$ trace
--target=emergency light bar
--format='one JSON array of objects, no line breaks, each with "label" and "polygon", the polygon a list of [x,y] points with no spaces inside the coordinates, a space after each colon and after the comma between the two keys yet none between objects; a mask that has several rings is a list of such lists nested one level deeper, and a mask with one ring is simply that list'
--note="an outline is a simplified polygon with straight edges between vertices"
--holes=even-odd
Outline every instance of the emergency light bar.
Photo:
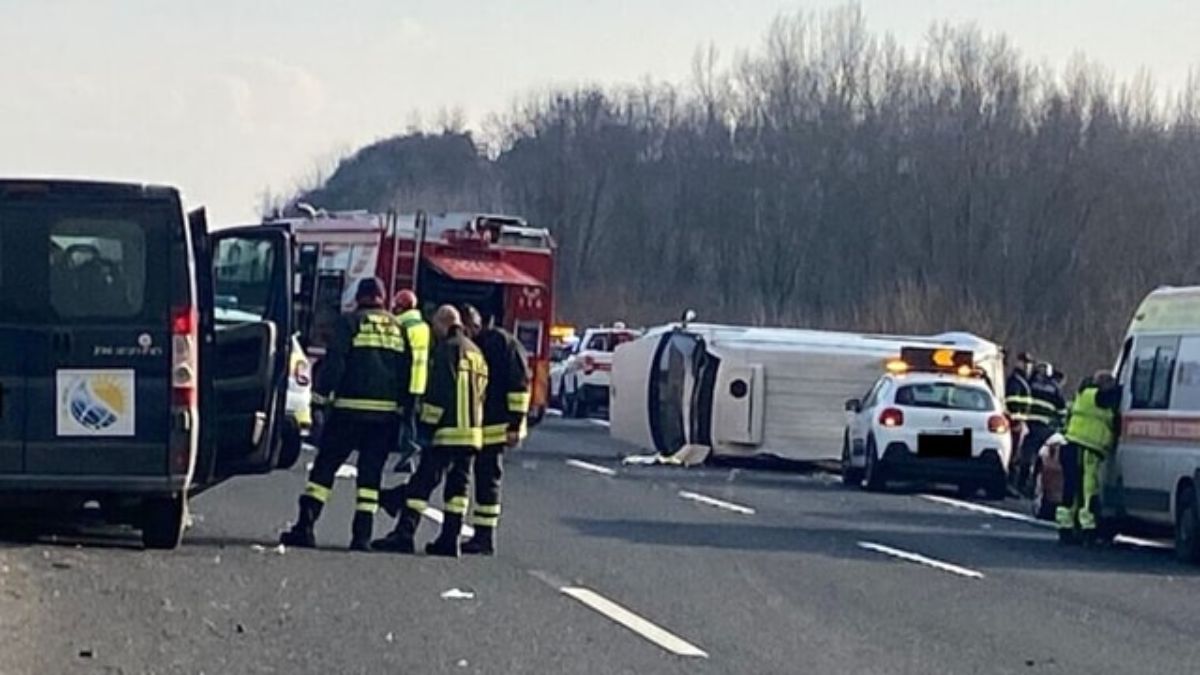
[{"label": "emergency light bar", "polygon": [[902,347],[899,359],[890,359],[885,366],[888,372],[896,373],[915,372],[932,372],[955,373],[964,377],[976,374],[972,351],[932,348]]}]

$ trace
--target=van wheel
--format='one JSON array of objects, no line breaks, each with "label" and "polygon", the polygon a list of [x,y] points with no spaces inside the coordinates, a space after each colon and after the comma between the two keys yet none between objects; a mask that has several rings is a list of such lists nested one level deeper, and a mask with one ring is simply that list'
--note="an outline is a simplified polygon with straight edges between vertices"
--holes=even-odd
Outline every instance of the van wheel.
[{"label": "van wheel", "polygon": [[852,466],[851,461],[850,445],[847,437],[843,443],[841,466],[842,485],[851,487],[860,486],[863,479],[863,470]]},{"label": "van wheel", "polygon": [[180,545],[184,529],[185,501],[183,497],[150,499],[143,504],[142,540],[145,548],[155,550],[173,550]]},{"label": "van wheel", "polygon": [[876,445],[873,437],[868,439],[866,451],[866,462],[865,475],[863,481],[863,486],[869,491],[877,492],[885,490],[887,486],[887,481],[886,470],[883,464],[877,456]]},{"label": "van wheel", "polygon": [[1195,487],[1187,487],[1182,490],[1177,500],[1177,510],[1175,533],[1175,550],[1177,559],[1188,564],[1195,564],[1200,562],[1200,526]]}]

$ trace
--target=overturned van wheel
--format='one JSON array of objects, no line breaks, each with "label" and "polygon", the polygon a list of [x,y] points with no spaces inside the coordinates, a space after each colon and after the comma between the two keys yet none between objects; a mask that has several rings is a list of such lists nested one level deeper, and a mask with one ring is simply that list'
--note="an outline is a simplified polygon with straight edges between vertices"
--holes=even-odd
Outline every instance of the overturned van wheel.
[{"label": "overturned van wheel", "polygon": [[142,539],[145,549],[172,550],[180,545],[184,529],[185,501],[183,497],[149,499],[142,506]]}]

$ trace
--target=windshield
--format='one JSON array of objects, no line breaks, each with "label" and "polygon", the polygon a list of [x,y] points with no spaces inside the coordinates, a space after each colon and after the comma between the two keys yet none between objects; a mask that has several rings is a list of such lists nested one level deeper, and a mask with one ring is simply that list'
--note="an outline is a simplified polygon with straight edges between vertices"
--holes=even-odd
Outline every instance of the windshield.
[{"label": "windshield", "polygon": [[988,391],[978,387],[957,384],[946,382],[908,385],[898,388],[895,398],[895,404],[903,406],[921,408],[932,408],[984,412],[992,411],[994,407],[993,397]]}]

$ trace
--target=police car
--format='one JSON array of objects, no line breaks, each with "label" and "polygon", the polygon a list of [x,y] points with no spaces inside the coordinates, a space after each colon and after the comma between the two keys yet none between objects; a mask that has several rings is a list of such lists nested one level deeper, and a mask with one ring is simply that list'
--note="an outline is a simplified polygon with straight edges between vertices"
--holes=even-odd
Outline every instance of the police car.
[{"label": "police car", "polygon": [[990,499],[1003,499],[1006,493],[1006,472],[1011,452],[1010,426],[997,396],[975,368],[970,351],[904,348],[899,358],[888,361],[885,372],[862,398],[846,401],[848,417],[842,454],[843,482],[875,491],[884,490],[891,481],[914,481],[955,484],[965,497],[982,489]]}]

